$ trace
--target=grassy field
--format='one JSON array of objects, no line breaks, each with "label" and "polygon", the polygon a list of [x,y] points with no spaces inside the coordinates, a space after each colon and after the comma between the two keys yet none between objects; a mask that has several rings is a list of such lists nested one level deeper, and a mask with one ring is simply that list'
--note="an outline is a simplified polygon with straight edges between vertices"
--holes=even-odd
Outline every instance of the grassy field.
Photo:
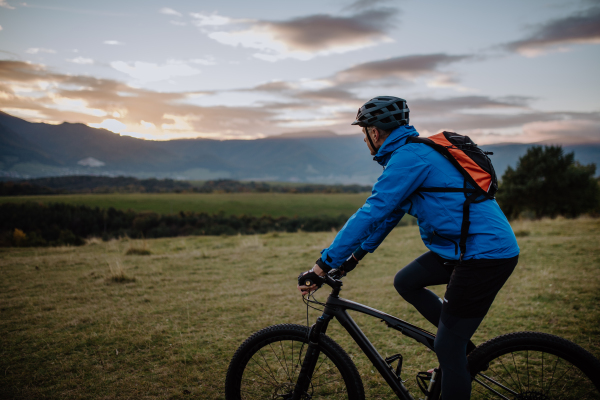
[{"label": "grassy field", "polygon": [[[139,241],[93,241],[83,247],[0,249],[0,398],[47,399],[104,399],[121,398],[144,399],[223,399],[224,377],[228,363],[238,345],[250,334],[268,325],[287,322],[306,324],[306,310],[295,287],[296,275],[311,266],[322,248],[328,246],[335,233],[301,233],[269,234],[259,236],[193,237]],[[522,251],[519,266],[500,294],[473,340],[478,343],[503,333],[521,330],[535,330],[557,334],[574,341],[600,357],[600,219],[561,220],[513,223]],[[343,296],[399,316],[428,330],[433,328],[396,294],[391,282],[397,270],[425,251],[415,226],[396,228],[380,248],[346,278]],[[413,389],[415,372],[436,366],[434,355],[408,338],[386,328],[378,320],[356,317],[357,321],[383,356],[403,352],[406,361],[403,377]],[[328,333],[354,356],[370,399],[396,398],[351,341],[335,321]],[[150,255],[125,255],[132,248],[150,250]],[[311,310],[311,323],[318,316]],[[441,295],[443,286],[433,287]],[[318,293],[317,298],[324,299],[326,293]]]},{"label": "grassy field", "polygon": [[221,194],[178,194],[174,193],[160,194],[136,194],[86,194],[0,197],[0,203],[11,202],[24,202],[29,201],[46,203],[53,202],[82,205],[104,208],[113,207],[120,210],[149,211],[165,214],[187,211],[214,213],[222,211],[229,215],[239,215],[243,214],[255,216],[267,215],[292,217],[297,216],[317,216],[322,215],[337,216],[341,214],[349,216],[362,206],[370,193],[352,194],[298,194],[276,193],[243,193]]}]

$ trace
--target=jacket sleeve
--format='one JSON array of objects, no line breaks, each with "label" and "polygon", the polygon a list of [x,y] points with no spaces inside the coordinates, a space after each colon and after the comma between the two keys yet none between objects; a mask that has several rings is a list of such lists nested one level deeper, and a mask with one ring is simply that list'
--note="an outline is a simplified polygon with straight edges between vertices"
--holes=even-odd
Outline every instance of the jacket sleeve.
[{"label": "jacket sleeve", "polygon": [[[428,174],[428,164],[410,150],[398,149],[393,155],[373,188],[372,195],[367,199],[365,204],[350,218],[338,233],[330,246],[322,251],[320,265],[325,266],[325,269],[336,268],[344,262],[357,247],[361,243],[377,230],[383,221],[387,220],[395,209],[422,184]],[[380,236],[382,241],[391,228],[386,223],[382,228],[385,235]],[[394,222],[392,217],[390,223]]]},{"label": "jacket sleeve", "polygon": [[361,245],[361,248],[365,251],[371,253],[375,251],[381,243],[394,228],[399,222],[405,214],[404,210],[399,209],[395,209],[377,228]]}]

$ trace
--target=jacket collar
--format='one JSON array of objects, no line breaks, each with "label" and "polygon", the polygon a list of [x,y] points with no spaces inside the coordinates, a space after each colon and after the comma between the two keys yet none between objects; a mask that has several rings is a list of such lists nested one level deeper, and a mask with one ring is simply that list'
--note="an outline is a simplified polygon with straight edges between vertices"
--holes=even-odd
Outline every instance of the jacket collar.
[{"label": "jacket collar", "polygon": [[382,145],[373,159],[378,162],[382,166],[386,164],[394,151],[405,144],[408,137],[413,136],[419,136],[418,132],[415,129],[412,125],[404,125],[397,128],[391,132]]}]

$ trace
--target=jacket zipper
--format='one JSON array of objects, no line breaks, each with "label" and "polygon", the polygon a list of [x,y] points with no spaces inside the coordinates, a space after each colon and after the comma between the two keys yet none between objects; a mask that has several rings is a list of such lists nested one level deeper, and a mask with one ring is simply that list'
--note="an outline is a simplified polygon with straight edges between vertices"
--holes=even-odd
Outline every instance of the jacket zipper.
[{"label": "jacket zipper", "polygon": [[430,239],[429,243],[431,246],[434,236],[437,236],[454,244],[455,250],[455,255],[459,254],[458,253],[458,244],[453,240],[443,236],[439,234],[435,231],[433,231],[433,234]]}]

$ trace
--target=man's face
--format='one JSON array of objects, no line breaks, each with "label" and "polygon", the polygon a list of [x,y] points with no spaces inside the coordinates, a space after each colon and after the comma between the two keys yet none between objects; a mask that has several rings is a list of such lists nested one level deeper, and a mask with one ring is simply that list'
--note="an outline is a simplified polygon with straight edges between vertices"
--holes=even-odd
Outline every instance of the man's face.
[{"label": "man's face", "polygon": [[[372,155],[376,155],[377,154],[377,150],[376,150],[371,146],[371,142],[367,137],[368,134],[369,136],[368,128],[364,127],[363,126],[362,130],[365,135],[365,136],[363,139],[370,151],[371,156]],[[373,139],[372,136],[371,139]]]}]

